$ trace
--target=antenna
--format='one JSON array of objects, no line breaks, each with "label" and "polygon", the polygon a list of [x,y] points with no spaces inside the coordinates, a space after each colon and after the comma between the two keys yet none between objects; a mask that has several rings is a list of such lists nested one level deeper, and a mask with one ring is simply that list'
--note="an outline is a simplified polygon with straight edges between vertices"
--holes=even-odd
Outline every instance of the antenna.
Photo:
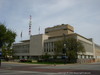
[{"label": "antenna", "polygon": [[40,25],[39,27],[39,35],[40,33]]},{"label": "antenna", "polygon": [[32,20],[31,22],[32,16],[30,14],[29,26],[29,36],[31,36],[31,30]]},{"label": "antenna", "polygon": [[21,36],[21,40],[22,42],[22,37],[23,35],[21,30],[20,38]]}]

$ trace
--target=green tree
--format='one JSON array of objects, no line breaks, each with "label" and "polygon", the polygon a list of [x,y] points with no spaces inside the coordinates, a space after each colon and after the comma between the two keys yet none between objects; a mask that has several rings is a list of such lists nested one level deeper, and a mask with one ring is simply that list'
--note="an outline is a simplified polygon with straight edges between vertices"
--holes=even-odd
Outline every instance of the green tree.
[{"label": "green tree", "polygon": [[66,45],[67,52],[66,50],[66,55],[68,55],[68,58],[70,62],[72,62],[76,61],[77,57],[77,53],[84,53],[85,51],[83,44],[79,41],[76,40],[78,39],[72,38],[68,38],[66,42],[67,47]]},{"label": "green tree", "polygon": [[15,40],[16,36],[16,33],[13,31],[9,29],[8,30],[4,24],[0,24],[0,48],[2,48],[2,53],[5,58],[7,58],[7,56],[13,56],[13,54],[12,45]]},{"label": "green tree", "polygon": [[13,59],[14,54],[14,50],[10,48],[9,50],[6,46],[3,46],[2,49],[2,55],[6,60],[11,59]]},{"label": "green tree", "polygon": [[[55,42],[55,46],[54,53],[55,55],[62,55],[63,53],[64,45],[65,43],[66,45],[65,51],[66,49],[65,53],[66,51],[66,56],[68,56],[68,60],[69,62],[73,62],[76,61],[77,57],[77,53],[81,52],[82,53],[86,52],[85,51],[83,44],[79,41],[76,40],[78,39],[72,38],[71,37],[69,38],[63,39]],[[61,53],[62,53],[62,54],[61,54]]]},{"label": "green tree", "polygon": [[0,25],[0,49],[2,47],[5,42],[5,37],[6,29],[5,25],[1,24]]},{"label": "green tree", "polygon": [[64,46],[63,44],[63,40],[58,40],[60,41],[55,41],[54,45],[55,47],[54,51],[55,57],[56,58],[58,56],[62,54],[62,50]]}]

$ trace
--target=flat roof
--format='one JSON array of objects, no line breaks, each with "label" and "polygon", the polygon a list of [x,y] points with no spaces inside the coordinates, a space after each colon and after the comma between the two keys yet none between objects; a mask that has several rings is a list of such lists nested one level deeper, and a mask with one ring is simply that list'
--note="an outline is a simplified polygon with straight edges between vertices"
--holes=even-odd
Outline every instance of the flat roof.
[{"label": "flat roof", "polygon": [[29,42],[31,40],[23,40],[20,42]]},{"label": "flat roof", "polygon": [[74,30],[73,26],[72,26],[68,24],[61,24],[63,25],[58,25],[51,27],[45,28],[45,32],[58,31],[58,30],[67,29],[73,31],[74,31]]}]

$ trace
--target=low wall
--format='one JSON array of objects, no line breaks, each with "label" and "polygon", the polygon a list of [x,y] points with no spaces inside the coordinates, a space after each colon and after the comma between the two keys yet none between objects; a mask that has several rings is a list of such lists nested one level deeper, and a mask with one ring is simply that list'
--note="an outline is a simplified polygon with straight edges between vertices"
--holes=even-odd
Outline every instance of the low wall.
[{"label": "low wall", "polygon": [[77,63],[81,64],[82,63],[90,63],[95,62],[95,59],[77,59]]},{"label": "low wall", "polygon": [[100,58],[98,58],[94,60],[97,62],[100,62]]}]

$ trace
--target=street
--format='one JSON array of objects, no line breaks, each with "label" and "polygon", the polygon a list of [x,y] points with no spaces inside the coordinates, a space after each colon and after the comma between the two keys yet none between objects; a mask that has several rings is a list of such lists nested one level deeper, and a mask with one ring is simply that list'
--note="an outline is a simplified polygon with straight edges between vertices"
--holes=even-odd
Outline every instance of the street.
[{"label": "street", "polygon": [[96,63],[84,64],[69,64],[63,65],[65,64],[58,65],[54,66],[56,65],[49,65],[45,64],[47,65],[43,64],[28,64],[13,62],[2,62],[2,66],[0,68],[0,75],[99,75],[100,73],[100,62]]}]

